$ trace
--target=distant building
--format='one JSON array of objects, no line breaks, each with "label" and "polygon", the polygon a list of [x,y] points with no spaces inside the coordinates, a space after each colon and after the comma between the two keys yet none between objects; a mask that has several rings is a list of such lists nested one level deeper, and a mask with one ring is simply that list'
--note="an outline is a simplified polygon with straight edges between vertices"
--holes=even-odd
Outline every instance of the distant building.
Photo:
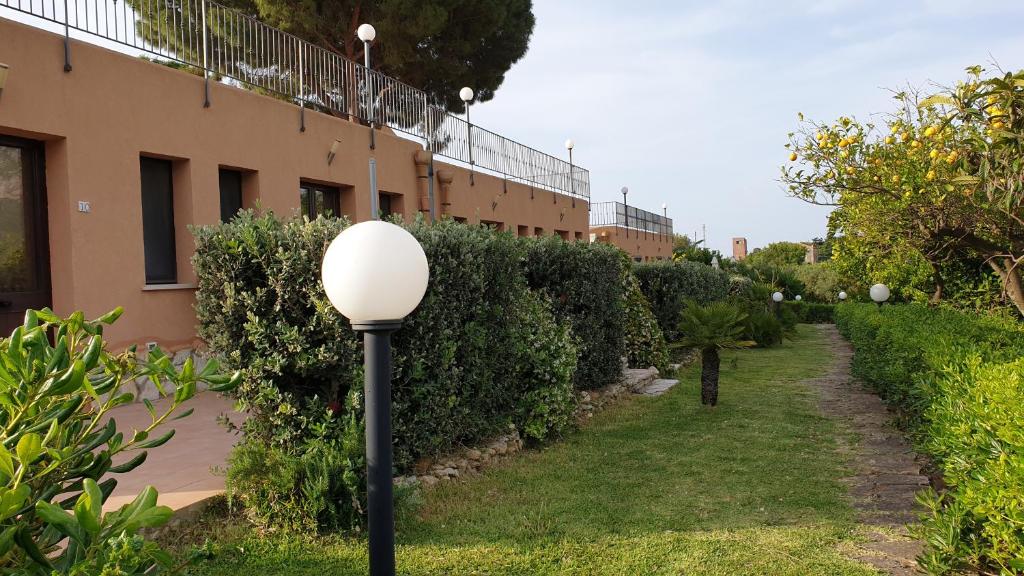
[{"label": "distant building", "polygon": [[739,261],[743,260],[748,256],[747,245],[747,239],[742,237],[733,238],[732,249],[733,259]]},{"label": "distant building", "polygon": [[603,202],[591,204],[590,219],[590,241],[614,245],[626,252],[637,262],[656,260],[669,260],[672,256],[674,238],[672,220],[666,216],[657,214],[618,202]]}]

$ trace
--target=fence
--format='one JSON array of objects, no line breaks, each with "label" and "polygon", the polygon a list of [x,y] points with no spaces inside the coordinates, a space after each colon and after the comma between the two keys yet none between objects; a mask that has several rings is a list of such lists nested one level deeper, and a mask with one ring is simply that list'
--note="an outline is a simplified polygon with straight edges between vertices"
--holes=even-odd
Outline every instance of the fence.
[{"label": "fence", "polygon": [[590,222],[590,227],[613,226],[642,231],[664,236],[671,237],[672,233],[672,219],[618,202],[591,203]]},{"label": "fence", "polygon": [[422,140],[426,149],[438,155],[530,185],[589,199],[589,171],[474,125],[434,104],[427,93],[210,0],[0,0],[0,5],[61,25],[67,38],[73,30],[151,54],[214,79],[270,92],[300,105],[369,123],[373,122]]}]

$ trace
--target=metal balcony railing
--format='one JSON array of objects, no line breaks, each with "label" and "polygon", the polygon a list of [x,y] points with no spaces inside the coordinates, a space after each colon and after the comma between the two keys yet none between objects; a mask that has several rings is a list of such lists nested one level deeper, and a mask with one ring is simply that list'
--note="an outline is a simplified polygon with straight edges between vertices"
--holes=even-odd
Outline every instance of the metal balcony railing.
[{"label": "metal balcony railing", "polygon": [[612,226],[641,231],[671,237],[673,230],[673,222],[670,218],[618,202],[591,203],[590,222],[590,227]]},{"label": "metal balcony railing", "polygon": [[427,93],[210,0],[0,0],[0,5],[60,25],[68,38],[71,30],[137,50],[183,66],[209,78],[276,94],[298,105],[381,125],[422,140],[426,149],[441,156],[527,184],[581,198],[589,199],[589,172],[566,161],[471,124],[433,103]]}]

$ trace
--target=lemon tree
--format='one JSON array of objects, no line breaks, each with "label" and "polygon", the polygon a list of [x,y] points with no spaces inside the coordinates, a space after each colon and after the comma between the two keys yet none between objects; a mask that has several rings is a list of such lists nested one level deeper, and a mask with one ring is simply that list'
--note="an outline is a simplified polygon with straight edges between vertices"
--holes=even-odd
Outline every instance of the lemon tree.
[{"label": "lemon tree", "polygon": [[892,280],[911,297],[930,286],[932,299],[942,299],[946,286],[964,284],[964,275],[976,274],[981,266],[996,280],[996,295],[1024,313],[1024,126],[1024,72],[985,77],[985,70],[972,66],[965,81],[929,94],[906,90],[895,95],[899,109],[876,124],[844,116],[831,123],[817,123],[800,117],[800,129],[788,135],[789,162],[782,167],[782,181],[791,195],[808,202],[837,206],[830,218],[830,231],[839,236],[832,255],[838,269],[861,276],[864,281]]}]

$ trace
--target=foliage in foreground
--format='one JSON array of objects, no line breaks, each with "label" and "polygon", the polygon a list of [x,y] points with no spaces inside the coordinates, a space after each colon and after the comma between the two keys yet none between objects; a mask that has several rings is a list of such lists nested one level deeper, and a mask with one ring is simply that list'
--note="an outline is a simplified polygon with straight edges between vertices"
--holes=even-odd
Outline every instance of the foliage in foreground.
[{"label": "foliage in foreground", "polygon": [[[144,359],[137,357],[134,348],[115,356],[107,351],[102,330],[121,315],[120,307],[95,321],[86,321],[80,311],[62,320],[48,309],[27,311],[24,324],[0,341],[0,551],[0,572],[45,576],[72,574],[153,574],[172,568],[170,556],[136,534],[142,528],[162,525],[172,516],[169,508],[156,505],[157,492],[150,486],[119,510],[103,514],[102,507],[118,482],[113,475],[131,471],[146,461],[147,449],[157,447],[172,439],[174,429],[156,437],[155,432],[170,420],[190,415],[191,409],[180,413],[180,405],[193,397],[200,383],[221,392],[234,386],[239,378],[221,375],[215,360],[198,369],[189,358],[179,371],[159,349],[150,350]],[[171,404],[160,412],[146,399],[152,423],[128,435],[118,430],[110,410],[135,400],[134,382],[139,378],[150,378],[163,396],[172,396]]]},{"label": "foliage in foreground", "polygon": [[[407,226],[425,250],[432,274],[424,300],[394,335],[393,426],[396,467],[408,471],[420,457],[432,456],[506,431],[511,423],[528,439],[541,440],[557,434],[569,424],[575,407],[574,378],[584,364],[601,371],[609,353],[617,368],[622,351],[620,255],[613,252],[588,253],[588,246],[540,241],[528,244],[509,235],[447,221],[431,225],[418,223]],[[251,415],[243,426],[247,436],[233,457],[227,489],[258,525],[307,531],[355,527],[361,523],[365,488],[362,437],[362,360],[358,337],[327,301],[320,282],[320,267],[325,246],[347,225],[343,220],[283,220],[244,212],[228,223],[196,230],[197,312],[202,337],[246,375],[237,397]],[[542,263],[567,263],[581,276],[549,276]],[[532,260],[530,278],[546,287],[545,293],[531,291],[523,264]],[[601,272],[606,272],[610,282],[588,281]],[[590,355],[580,351],[585,337]],[[612,303],[596,297],[610,294]]]},{"label": "foliage in foreground", "polygon": [[940,468],[947,490],[940,495],[930,491],[920,497],[930,511],[917,531],[928,546],[920,562],[931,574],[950,574],[960,570],[993,571],[1007,575],[1024,573],[1024,329],[1013,320],[973,315],[915,305],[882,306],[846,304],[836,308],[837,323],[842,333],[851,340],[856,350],[853,366],[856,374],[872,384],[888,402],[902,412],[905,424],[915,433],[920,447]]}]

